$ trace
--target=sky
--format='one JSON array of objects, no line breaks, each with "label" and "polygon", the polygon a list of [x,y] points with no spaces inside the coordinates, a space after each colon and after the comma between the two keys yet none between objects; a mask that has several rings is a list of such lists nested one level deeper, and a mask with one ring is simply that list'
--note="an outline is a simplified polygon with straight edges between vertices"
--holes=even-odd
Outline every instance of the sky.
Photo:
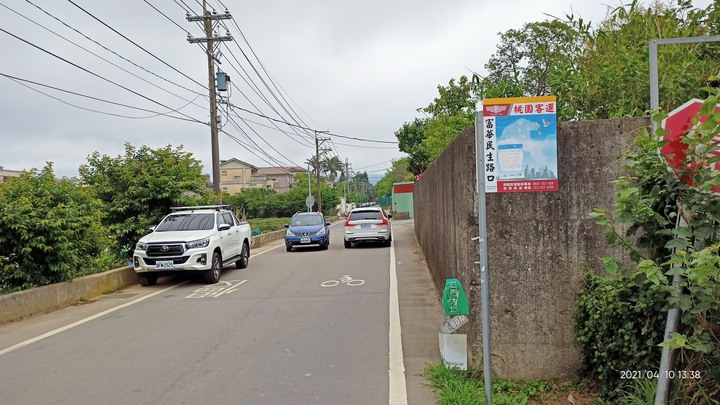
[{"label": "sky", "polygon": [[[314,131],[329,131],[322,146],[349,163],[352,170],[367,173],[372,178],[380,178],[396,159],[406,156],[398,150],[394,134],[403,124],[423,115],[416,110],[428,106],[437,95],[437,87],[472,71],[480,73],[496,48],[499,33],[554,16],[575,15],[596,24],[603,20],[613,0],[516,0],[511,3],[470,0],[370,0],[355,2],[331,0],[270,0],[266,1],[208,0],[219,14],[228,9],[233,17],[217,29],[219,35],[231,34],[233,41],[222,42],[219,68],[231,77],[230,91],[221,93],[233,107],[220,103],[223,133],[219,135],[220,160],[235,158],[257,166],[306,166],[305,161],[315,154]],[[10,170],[40,169],[52,161],[57,177],[74,177],[93,152],[114,157],[124,154],[125,145],[157,147],[181,145],[203,163],[205,173],[212,173],[207,58],[201,45],[188,43],[187,37],[204,37],[200,24],[186,20],[186,13],[202,14],[202,0],[125,0],[121,1],[57,0],[0,0],[0,73],[17,79],[0,76],[0,166]]]}]

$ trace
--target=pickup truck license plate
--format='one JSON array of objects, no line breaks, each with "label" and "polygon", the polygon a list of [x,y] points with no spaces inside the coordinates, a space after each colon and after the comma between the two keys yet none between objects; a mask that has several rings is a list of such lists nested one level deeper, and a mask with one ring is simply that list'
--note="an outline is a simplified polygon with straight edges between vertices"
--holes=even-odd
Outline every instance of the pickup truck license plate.
[{"label": "pickup truck license plate", "polygon": [[156,264],[156,268],[174,268],[174,264],[173,261],[169,260],[171,261],[157,261]]},{"label": "pickup truck license plate", "polygon": [[312,240],[308,237],[303,237],[300,239],[300,243],[306,244],[304,243],[310,243],[311,241]]}]

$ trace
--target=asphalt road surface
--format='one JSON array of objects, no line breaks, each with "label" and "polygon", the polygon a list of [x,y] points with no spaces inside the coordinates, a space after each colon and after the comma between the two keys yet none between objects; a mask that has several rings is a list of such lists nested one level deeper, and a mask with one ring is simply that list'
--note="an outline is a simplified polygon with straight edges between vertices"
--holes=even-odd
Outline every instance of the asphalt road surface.
[{"label": "asphalt road surface", "polygon": [[342,221],[331,227],[331,246],[326,252],[313,247],[286,252],[282,240],[255,250],[248,269],[227,268],[216,285],[203,285],[199,278],[163,276],[155,287],[133,287],[86,304],[74,306],[0,327],[0,404],[406,404],[434,404],[434,397],[420,375],[427,362],[438,362],[437,331],[442,320],[442,310],[413,236],[412,221],[394,221],[394,240],[391,248],[368,244],[345,250],[342,241]]}]

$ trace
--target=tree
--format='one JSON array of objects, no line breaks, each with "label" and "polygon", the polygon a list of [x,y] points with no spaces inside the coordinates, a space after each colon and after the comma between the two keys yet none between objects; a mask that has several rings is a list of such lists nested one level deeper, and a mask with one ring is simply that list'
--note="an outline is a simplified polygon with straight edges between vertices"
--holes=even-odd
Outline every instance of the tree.
[{"label": "tree", "polygon": [[116,242],[114,248],[117,254],[127,256],[128,250],[133,248],[137,240],[147,233],[149,227],[157,224],[161,218],[169,212],[169,208],[181,200],[183,193],[192,192],[203,195],[207,191],[200,161],[194,158],[191,153],[183,151],[182,146],[175,148],[169,145],[163,148],[154,149],[144,146],[136,148],[126,143],[125,154],[114,158],[94,152],[88,159],[87,164],[80,167],[80,175],[83,183],[89,186],[96,197],[104,202],[106,215],[103,222]]},{"label": "tree", "polygon": [[464,116],[471,120],[474,118],[474,114],[476,110],[477,97],[475,84],[467,77],[463,75],[457,80],[451,79],[447,86],[437,86],[439,96],[434,99],[432,103],[422,110],[432,117],[449,116]]},{"label": "tree", "polygon": [[105,251],[108,240],[101,223],[102,216],[101,202],[91,196],[90,191],[82,187],[73,179],[56,179],[50,162],[42,171],[32,170],[0,186],[0,293],[69,280],[82,275],[105,270],[101,262],[107,258]]},{"label": "tree", "polygon": [[473,120],[463,115],[454,115],[452,116],[440,116],[428,121],[424,128],[424,132],[426,137],[422,145],[427,154],[430,161],[434,161],[455,139],[466,127],[473,124]]},{"label": "tree", "polygon": [[344,165],[338,156],[333,156],[331,157],[325,157],[322,162],[323,172],[326,173],[328,179],[333,186],[340,172],[341,174],[344,170]]},{"label": "tree", "polygon": [[407,170],[410,159],[406,157],[393,161],[392,166],[385,174],[383,178],[375,185],[375,195],[379,197],[392,193],[392,187],[393,183],[407,181],[412,181],[414,178],[413,174]]},{"label": "tree", "polygon": [[478,98],[489,98],[554,95],[558,96],[558,114],[560,119],[565,120],[575,118],[576,111],[565,104],[565,94],[574,90],[578,84],[578,80],[575,76],[577,69],[577,60],[582,51],[588,25],[581,19],[576,21],[572,18],[573,24],[556,19],[549,21],[527,23],[520,29],[511,29],[501,34],[497,49],[485,66],[488,72],[485,77],[480,77],[477,73],[473,79],[478,85]]},{"label": "tree", "polygon": [[[668,2],[657,2],[645,8],[637,1],[613,9],[605,20],[594,27],[588,22],[568,14],[564,21],[557,18],[548,21],[527,23],[521,29],[512,29],[500,34],[500,41],[495,52],[485,66],[486,76],[474,75],[473,80],[477,85],[479,98],[555,95],[557,99],[557,112],[559,120],[597,119],[647,115],[649,108],[649,93],[648,44],[651,39],[716,35],[720,33],[720,10],[717,2],[704,9],[693,8],[690,1],[680,1],[674,6]],[[681,45],[665,45],[658,48],[660,79],[660,91],[663,109],[669,111],[691,98],[708,96],[702,88],[708,84],[708,77],[719,72],[720,48],[717,44],[685,44]]]},{"label": "tree", "polygon": [[[645,116],[650,108],[649,95],[648,43],[650,39],[700,36],[720,34],[718,27],[720,20],[720,4],[716,1],[706,9],[693,9],[690,1],[679,1],[676,7],[669,3],[658,2],[645,9],[636,0],[628,6],[616,8],[610,15],[592,34],[592,39],[578,60],[578,80],[586,85],[579,87],[571,99],[583,118],[611,118],[627,116]],[[668,112],[693,97],[704,97],[707,93],[701,89],[708,85],[708,77],[717,74],[720,67],[720,46],[716,44],[684,44],[680,45],[663,45],[658,48],[659,80],[659,90],[661,97],[661,107]]]},{"label": "tree", "polygon": [[431,161],[430,156],[423,142],[426,138],[424,130],[427,121],[416,118],[412,123],[404,123],[403,126],[394,133],[399,142],[399,150],[408,154],[410,160],[408,164],[408,170],[417,175],[427,169]]},{"label": "tree", "polygon": [[351,194],[355,197],[351,201],[360,202],[371,201],[374,196],[374,189],[368,178],[367,172],[360,172],[355,175],[350,181],[349,185]]}]

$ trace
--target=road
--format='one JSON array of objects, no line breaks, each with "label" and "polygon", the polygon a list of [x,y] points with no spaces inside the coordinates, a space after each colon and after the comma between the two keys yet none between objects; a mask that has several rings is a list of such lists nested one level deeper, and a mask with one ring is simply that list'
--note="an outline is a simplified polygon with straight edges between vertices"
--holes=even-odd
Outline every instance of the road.
[{"label": "road", "polygon": [[218,284],[207,286],[196,278],[164,277],[153,287],[135,286],[92,302],[71,307],[0,327],[0,404],[348,404],[433,404],[435,399],[420,375],[427,362],[438,362],[437,331],[442,320],[442,310],[413,236],[412,221],[394,221],[394,242],[391,248],[369,245],[346,250],[342,243],[342,221],[331,226],[331,246],[327,252],[313,247],[286,253],[281,240],[254,251],[248,269],[225,269]]}]

